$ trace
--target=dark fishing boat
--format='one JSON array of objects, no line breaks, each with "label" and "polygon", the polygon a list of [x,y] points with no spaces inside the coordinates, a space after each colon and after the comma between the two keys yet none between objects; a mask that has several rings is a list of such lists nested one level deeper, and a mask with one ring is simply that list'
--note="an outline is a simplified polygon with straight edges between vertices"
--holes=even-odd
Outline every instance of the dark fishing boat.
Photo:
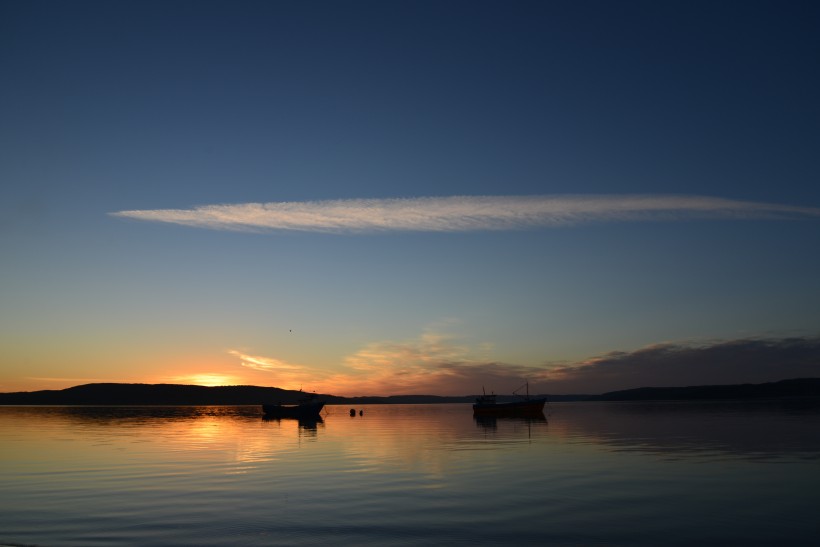
[{"label": "dark fishing boat", "polygon": [[[473,405],[473,411],[475,416],[525,416],[534,417],[543,416],[543,409],[547,399],[543,397],[539,398],[530,398],[528,391],[528,383],[521,387],[526,387],[527,391],[525,395],[518,395],[522,399],[513,401],[500,403],[496,400],[496,395],[492,393],[488,396],[485,391],[483,395],[478,397]],[[512,393],[516,395],[521,388]]]},{"label": "dark fishing boat", "polygon": [[272,404],[263,404],[262,406],[265,417],[282,418],[297,418],[304,419],[311,418],[316,419],[320,417],[320,413],[326,403],[319,401],[316,394],[310,393],[306,393],[303,398],[299,400],[297,404],[282,404],[278,403]]}]

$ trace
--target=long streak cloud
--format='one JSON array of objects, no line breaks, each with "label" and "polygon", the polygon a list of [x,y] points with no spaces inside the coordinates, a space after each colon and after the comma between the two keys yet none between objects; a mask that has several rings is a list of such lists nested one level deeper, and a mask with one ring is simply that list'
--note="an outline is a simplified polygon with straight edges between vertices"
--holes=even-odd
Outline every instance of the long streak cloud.
[{"label": "long streak cloud", "polygon": [[360,199],[207,205],[184,209],[129,210],[110,213],[114,216],[212,229],[250,231],[289,230],[332,233],[355,233],[391,231],[455,232],[521,229],[595,222],[704,219],[790,219],[820,216],[820,208],[753,202],[705,196],[615,195],[579,195],[575,196],[461,196],[382,199]]}]

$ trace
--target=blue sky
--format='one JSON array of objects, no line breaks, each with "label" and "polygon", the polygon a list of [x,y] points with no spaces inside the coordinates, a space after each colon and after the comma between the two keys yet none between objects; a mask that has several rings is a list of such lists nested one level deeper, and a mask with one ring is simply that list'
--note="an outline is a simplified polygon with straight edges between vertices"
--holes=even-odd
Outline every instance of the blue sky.
[{"label": "blue sky", "polygon": [[[57,388],[93,381],[243,383],[312,389],[337,394],[474,393],[483,385],[504,393],[527,378],[544,392],[601,391],[644,385],[760,381],[819,374],[820,244],[820,74],[820,11],[814,2],[5,2],[0,5],[0,257],[0,391]],[[767,363],[745,369],[728,356],[709,368],[670,366],[661,347],[696,360],[716,348],[753,349],[764,341]],[[231,220],[218,226],[202,220],[202,213],[223,205]],[[263,225],[247,220],[253,207],[265,209]],[[623,354],[641,363],[625,373]],[[196,218],[195,226],[179,224],[179,215]],[[790,358],[774,357],[786,344]],[[793,357],[798,341],[807,353]]]}]

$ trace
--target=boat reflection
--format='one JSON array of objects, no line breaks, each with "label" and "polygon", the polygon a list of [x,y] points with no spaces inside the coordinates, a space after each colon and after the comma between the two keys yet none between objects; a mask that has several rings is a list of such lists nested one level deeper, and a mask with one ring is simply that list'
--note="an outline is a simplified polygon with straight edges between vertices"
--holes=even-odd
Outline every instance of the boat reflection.
[{"label": "boat reflection", "polygon": [[273,422],[280,425],[297,422],[300,433],[301,432],[307,432],[315,435],[319,428],[324,426],[324,421],[322,417],[318,415],[314,416],[290,417],[282,417],[267,415],[268,414],[262,416],[262,420],[269,423]]},{"label": "boat reflection", "polygon": [[473,415],[476,425],[486,430],[497,430],[500,421],[502,423],[524,425],[530,426],[534,424],[541,425],[546,425],[547,421],[546,417],[542,412],[540,415],[530,416],[495,416]]},{"label": "boat reflection", "polygon": [[474,422],[483,434],[485,441],[488,437],[497,440],[502,439],[507,441],[524,440],[532,441],[535,436],[541,436],[546,433],[548,423],[545,415],[541,413],[533,416],[491,416],[473,415]]}]

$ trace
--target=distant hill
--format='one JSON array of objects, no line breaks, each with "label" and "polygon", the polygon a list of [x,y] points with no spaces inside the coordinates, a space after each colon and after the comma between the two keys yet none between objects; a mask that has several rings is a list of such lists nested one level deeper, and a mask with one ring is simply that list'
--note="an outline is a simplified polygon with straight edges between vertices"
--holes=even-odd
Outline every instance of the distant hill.
[{"label": "distant hill", "polygon": [[591,398],[595,400],[606,401],[665,400],[706,400],[729,399],[751,399],[797,397],[820,397],[820,378],[804,378],[784,380],[770,383],[756,384],[722,385],[711,385],[680,387],[648,387],[610,392]]},{"label": "distant hill", "polygon": [[[225,386],[211,387],[191,385],[164,384],[92,383],[59,390],[47,390],[30,392],[0,393],[0,405],[256,405],[268,402],[294,403],[304,396],[303,392],[270,387],[246,386]],[[344,397],[327,394],[318,395],[329,404],[399,404],[464,403],[473,402],[476,396],[453,396],[413,395]],[[515,400],[514,396],[498,396],[498,401]]]},{"label": "distant hill", "polygon": [[[30,392],[0,393],[0,405],[258,405],[268,402],[295,403],[303,396],[303,392],[272,387],[244,386],[223,386],[213,387],[171,384],[144,384],[96,383],[82,385],[60,390],[47,390]],[[799,397],[820,397],[820,378],[807,378],[760,384],[672,387],[650,387],[611,392],[600,395],[538,395],[554,402],[587,400],[602,401],[657,400],[697,400]],[[432,403],[472,403],[476,396],[445,397],[430,395],[400,395],[384,397],[343,397],[326,394],[318,395],[329,404],[409,404]],[[516,397],[498,395],[498,402],[513,401]]]},{"label": "distant hill", "polygon": [[60,390],[51,390],[0,394],[0,404],[51,405],[224,405],[259,404],[266,401],[274,400],[289,403],[297,401],[300,396],[299,392],[269,387],[243,386],[230,386],[208,387],[195,385],[96,383],[82,385]]},{"label": "distant hill", "polygon": [[[213,387],[172,384],[148,384],[92,383],[59,390],[47,390],[30,392],[0,393],[0,405],[256,405],[268,402],[295,403],[304,396],[303,392],[272,387],[244,386],[223,386]],[[350,398],[324,394],[318,395],[329,404],[356,404],[425,403],[470,402],[474,397],[443,397],[428,395],[411,395],[384,397],[358,397]]]}]

